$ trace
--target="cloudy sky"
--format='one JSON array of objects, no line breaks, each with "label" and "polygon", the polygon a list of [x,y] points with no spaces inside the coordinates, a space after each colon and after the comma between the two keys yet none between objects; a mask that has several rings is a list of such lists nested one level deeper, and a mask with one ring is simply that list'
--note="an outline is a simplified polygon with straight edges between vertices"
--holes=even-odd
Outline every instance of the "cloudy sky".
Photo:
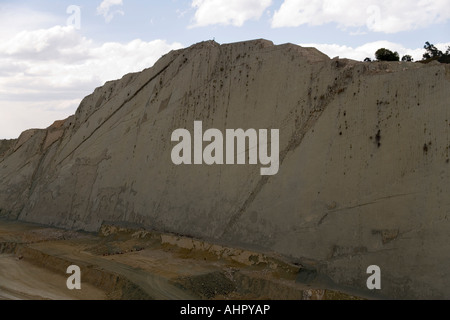
[{"label": "cloudy sky", "polygon": [[275,44],[292,43],[304,46],[314,46],[331,57],[339,56],[359,60],[373,56],[377,49],[383,47],[398,51],[400,55],[410,54],[417,60],[422,59],[424,41],[429,41],[444,51],[450,43],[450,0],[383,0],[379,1],[365,0],[170,0],[163,1],[121,0],[57,0],[0,0],[0,138],[17,138],[22,131],[31,128],[45,128],[52,124],[54,120],[63,119],[74,113],[82,98],[106,81],[120,78],[126,73],[139,71],[153,65],[158,58],[171,50],[186,47],[201,41],[214,39],[221,44],[259,38],[271,39]]}]

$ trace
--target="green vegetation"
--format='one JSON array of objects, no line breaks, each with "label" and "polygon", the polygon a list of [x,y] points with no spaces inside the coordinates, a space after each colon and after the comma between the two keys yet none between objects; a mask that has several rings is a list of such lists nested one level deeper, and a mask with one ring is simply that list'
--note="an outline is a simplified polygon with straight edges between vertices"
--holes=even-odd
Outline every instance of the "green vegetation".
[{"label": "green vegetation", "polygon": [[[441,63],[450,63],[450,46],[447,47],[445,53],[429,42],[427,41],[424,46],[424,48],[426,51],[423,55],[423,59],[417,62],[424,63],[428,63],[433,61],[437,61]],[[400,61],[398,52],[392,52],[391,50],[384,48],[379,48],[375,53],[376,61]],[[404,55],[401,59],[402,62],[413,62],[414,60],[411,55]],[[372,62],[371,58],[368,57],[364,59],[364,62]]]},{"label": "green vegetation", "polygon": [[413,62],[414,59],[409,55],[406,55],[402,57],[401,61],[406,62]]},{"label": "green vegetation", "polygon": [[400,60],[398,52],[393,52],[388,49],[382,48],[380,49],[378,49],[375,54],[377,60],[380,61],[398,61]]},{"label": "green vegetation", "polygon": [[424,48],[426,51],[423,55],[422,63],[428,63],[432,61],[437,61],[441,63],[450,63],[450,45],[447,49],[445,53],[444,53],[440,50],[437,49],[434,45],[427,41],[424,46]]}]

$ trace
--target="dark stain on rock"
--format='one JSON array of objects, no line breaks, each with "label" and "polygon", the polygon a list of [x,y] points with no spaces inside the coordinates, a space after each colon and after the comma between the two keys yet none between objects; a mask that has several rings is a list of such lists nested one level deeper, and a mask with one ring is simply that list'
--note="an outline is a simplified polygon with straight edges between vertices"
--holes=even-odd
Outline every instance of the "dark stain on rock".
[{"label": "dark stain on rock", "polygon": [[381,130],[378,130],[377,134],[376,135],[376,143],[378,147],[378,149],[381,145]]},{"label": "dark stain on rock", "polygon": [[399,235],[399,229],[393,229],[391,230],[372,230],[372,234],[375,235],[380,235],[383,245],[387,244],[388,243],[397,239]]},{"label": "dark stain on rock", "polygon": [[158,112],[159,113],[163,111],[168,107],[171,97],[171,96],[161,102]]}]

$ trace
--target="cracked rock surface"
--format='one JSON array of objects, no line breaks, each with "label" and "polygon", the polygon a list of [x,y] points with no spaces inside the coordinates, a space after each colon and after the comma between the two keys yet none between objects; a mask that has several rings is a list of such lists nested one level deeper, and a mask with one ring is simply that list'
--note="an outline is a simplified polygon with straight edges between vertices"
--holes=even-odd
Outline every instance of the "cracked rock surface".
[{"label": "cracked rock surface", "polygon": [[[450,298],[450,222],[448,218],[450,211],[450,69],[448,65],[395,62],[364,63],[343,59],[331,59],[313,48],[304,48],[290,44],[276,46],[266,39],[221,45],[209,40],[165,55],[153,67],[105,84],[83,100],[75,115],[46,129],[25,131],[17,140],[0,142],[0,217],[75,230],[98,231],[105,222],[132,224],[154,230],[190,236],[226,245],[275,252],[324,274],[336,285],[366,291],[367,266],[378,265],[382,271],[382,296],[396,298]],[[192,132],[194,121],[203,121],[203,128],[230,129],[280,129],[280,170],[276,176],[260,176],[258,165],[175,166],[171,160],[171,135],[174,130],[184,128]]]}]

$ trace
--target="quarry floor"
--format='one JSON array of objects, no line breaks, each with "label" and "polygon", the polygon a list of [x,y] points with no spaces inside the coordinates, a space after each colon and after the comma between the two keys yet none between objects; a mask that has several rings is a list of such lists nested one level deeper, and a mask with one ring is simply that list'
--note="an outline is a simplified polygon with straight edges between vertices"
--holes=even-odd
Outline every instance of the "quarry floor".
[{"label": "quarry floor", "polygon": [[[183,300],[336,300],[359,299],[351,295],[336,291],[314,287],[296,282],[301,266],[292,265],[276,257],[234,248],[228,248],[193,239],[172,235],[114,226],[103,226],[98,234],[70,231],[25,223],[0,220],[0,300]],[[65,272],[70,265],[78,265],[81,270],[81,290],[68,290],[66,282],[71,275]]]}]

